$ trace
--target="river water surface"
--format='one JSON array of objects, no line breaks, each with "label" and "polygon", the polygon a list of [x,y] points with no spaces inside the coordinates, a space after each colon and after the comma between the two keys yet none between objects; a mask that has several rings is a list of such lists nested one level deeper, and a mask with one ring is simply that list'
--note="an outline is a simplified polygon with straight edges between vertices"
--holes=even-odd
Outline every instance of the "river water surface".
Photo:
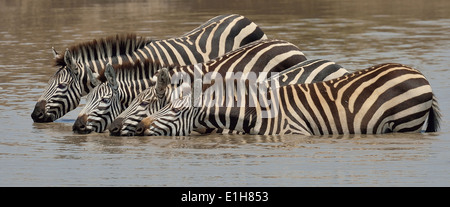
[{"label": "river water surface", "polygon": [[[242,0],[156,1],[67,1],[33,0],[16,1],[2,0],[0,4],[0,186],[450,186],[450,132],[449,128],[450,102],[449,90],[450,46],[450,1],[436,0],[333,1],[329,0],[305,1],[248,1]],[[352,71],[387,62],[403,63],[419,69],[428,78],[439,101],[443,116],[440,133],[337,136],[263,136],[219,135],[176,137],[110,137],[107,133],[83,135],[73,134],[71,128],[81,107],[53,123],[33,123],[30,115],[49,78],[57,70],[52,65],[51,46],[61,52],[73,44],[120,33],[134,32],[141,36],[163,39],[182,35],[214,16],[237,13],[248,17],[261,27],[269,38],[283,39],[294,43],[311,59],[318,58],[332,60]]]}]

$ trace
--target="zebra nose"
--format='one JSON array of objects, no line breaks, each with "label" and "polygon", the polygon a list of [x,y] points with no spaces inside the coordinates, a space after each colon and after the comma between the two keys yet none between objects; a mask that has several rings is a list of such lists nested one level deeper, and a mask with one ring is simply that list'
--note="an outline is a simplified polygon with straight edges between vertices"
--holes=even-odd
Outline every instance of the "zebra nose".
[{"label": "zebra nose", "polygon": [[54,121],[48,116],[46,116],[46,103],[48,103],[44,100],[42,100],[37,102],[33,111],[31,115],[31,119],[32,118],[34,122],[40,122],[38,123],[45,122],[50,122]]},{"label": "zebra nose", "polygon": [[139,126],[142,124],[138,124],[137,128],[136,129],[136,135],[143,136],[144,129],[143,126]]},{"label": "zebra nose", "polygon": [[113,136],[120,136],[121,126],[122,128],[122,122],[124,118],[118,118],[114,120],[111,124],[108,129],[110,131],[110,135]]},{"label": "zebra nose", "polygon": [[84,134],[90,133],[90,129],[89,131],[86,126],[87,122],[87,116],[85,113],[84,115],[78,116],[78,117],[74,124],[72,128],[75,133]]},{"label": "zebra nose", "polygon": [[145,134],[146,129],[149,129],[150,125],[153,121],[150,117],[147,117],[140,121],[136,127],[136,135],[142,136],[146,135]]}]

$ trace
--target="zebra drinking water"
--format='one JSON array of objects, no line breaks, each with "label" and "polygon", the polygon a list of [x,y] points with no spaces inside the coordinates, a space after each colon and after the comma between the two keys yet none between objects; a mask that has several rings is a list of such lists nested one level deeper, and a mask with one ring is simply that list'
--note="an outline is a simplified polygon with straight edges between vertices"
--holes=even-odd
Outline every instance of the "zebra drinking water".
[{"label": "zebra drinking water", "polygon": [[[87,95],[95,86],[96,81],[89,78],[91,73],[98,74],[98,70],[92,70],[92,68],[99,68],[108,60],[114,62],[122,62],[122,60],[128,58],[127,53],[143,48],[152,41],[143,38],[139,38],[132,34],[128,35],[119,35],[83,43],[70,47],[62,56],[53,50],[55,57],[55,65],[60,67],[50,79],[47,86],[38,101],[31,115],[34,122],[51,122],[61,117],[78,106],[80,101],[81,97]],[[114,50],[114,55],[110,53]]]},{"label": "zebra drinking water", "polygon": [[[134,135],[138,124],[141,120],[158,111],[162,106],[157,104],[162,100],[166,103],[168,103],[170,98],[169,94],[172,92],[172,88],[168,87],[165,91],[166,96],[155,96],[155,91],[154,87],[150,87],[141,93],[139,99],[135,99],[131,105],[115,119],[109,128],[111,135],[120,135],[124,136]],[[269,80],[274,79],[278,80],[280,86],[303,83],[309,83],[333,79],[344,75],[348,73],[343,67],[331,61],[318,59],[314,60],[307,60],[297,64],[275,75],[271,76]],[[205,131],[206,132],[213,131],[211,130],[213,129]],[[267,85],[271,85],[269,81]]]},{"label": "zebra drinking water", "polygon": [[[134,34],[126,35],[119,35],[95,40],[78,44],[71,47],[62,55],[53,50],[55,58],[55,65],[59,67],[55,74],[51,77],[46,88],[36,104],[31,116],[34,122],[52,122],[74,109],[79,105],[81,97],[87,95],[95,86],[96,81],[89,78],[102,76],[106,63],[121,64],[128,62],[151,60],[166,65],[188,65],[206,61],[217,57],[253,41],[267,38],[263,31],[253,22],[241,15],[232,14],[214,17],[195,29],[179,37],[165,40],[154,40],[138,37]],[[149,71],[153,73],[157,71]]]},{"label": "zebra drinking water", "polygon": [[[305,60],[304,54],[300,51],[298,47],[288,42],[280,40],[259,40],[227,53],[222,56],[204,63],[193,65],[174,67],[168,71],[172,77],[175,76],[184,75],[184,82],[190,82],[188,79],[192,80],[196,73],[201,75],[213,73],[217,76],[225,77],[230,72],[238,72],[245,73],[252,72],[257,73],[261,72],[266,73],[282,71]],[[163,68],[162,65],[152,62],[147,61],[142,64],[132,64],[127,68],[115,68],[109,67],[111,72],[104,72],[108,80],[114,80],[115,82],[109,81],[99,85],[92,92],[97,94],[91,95],[86,104],[85,109],[79,115],[73,127],[74,131],[80,133],[88,133],[94,130],[97,132],[103,132],[117,115],[126,109],[130,103],[144,88],[139,87],[144,82],[150,82],[151,76],[148,76],[148,71],[154,71]],[[108,97],[109,107],[96,107],[98,102],[101,102],[103,97]],[[261,79],[266,79],[268,75],[264,75]],[[169,87],[178,87],[174,84]],[[140,76],[135,74],[146,74]],[[112,88],[117,86],[117,89]]]},{"label": "zebra drinking water", "polygon": [[[393,132],[420,132],[427,120],[426,132],[435,132],[439,129],[440,114],[438,105],[429,83],[426,79],[418,70],[399,64],[381,64],[332,80],[308,84],[298,84],[283,86],[269,92],[269,98],[278,100],[278,105],[269,107],[279,107],[274,117],[264,117],[259,113],[266,108],[260,106],[252,107],[235,107],[231,109],[227,107],[208,107],[203,103],[198,108],[199,97],[194,96],[190,93],[186,96],[170,103],[154,114],[144,119],[139,125],[137,131],[145,135],[188,135],[193,129],[212,128],[227,128],[250,134],[259,134],[263,135],[284,134],[319,135],[330,134],[375,134]],[[194,87],[194,91],[199,89]]]}]

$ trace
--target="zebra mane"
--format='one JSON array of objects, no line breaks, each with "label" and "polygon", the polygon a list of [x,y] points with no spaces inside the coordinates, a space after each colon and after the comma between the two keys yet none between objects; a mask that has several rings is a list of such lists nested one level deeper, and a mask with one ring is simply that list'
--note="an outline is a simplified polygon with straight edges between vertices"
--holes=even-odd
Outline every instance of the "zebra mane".
[{"label": "zebra mane", "polygon": [[[165,67],[169,69],[167,70],[171,70],[176,67],[180,66],[175,64],[174,65],[170,65],[166,66],[159,61],[157,60],[146,59],[142,61],[138,59],[134,62],[126,61],[121,64],[117,64],[113,65],[113,67],[116,72],[116,73],[121,70],[127,70],[131,72],[138,70],[153,70],[150,68],[156,68],[155,71],[159,70],[163,67]],[[105,74],[105,69],[101,69],[103,70],[99,71],[99,76],[96,78],[102,82],[106,82],[107,80]],[[153,76],[154,75],[158,72],[155,72],[156,73],[151,75]]]},{"label": "zebra mane", "polygon": [[[95,60],[103,59],[117,55],[117,50],[119,53],[119,55],[125,55],[143,47],[153,41],[148,38],[138,37],[133,33],[128,34],[118,34],[114,36],[110,36],[105,38],[95,39],[91,41],[84,42],[74,45],[69,48],[69,51],[76,57],[83,60],[83,62]],[[66,64],[64,60],[64,52],[59,57],[55,59],[54,66],[65,66]]]}]

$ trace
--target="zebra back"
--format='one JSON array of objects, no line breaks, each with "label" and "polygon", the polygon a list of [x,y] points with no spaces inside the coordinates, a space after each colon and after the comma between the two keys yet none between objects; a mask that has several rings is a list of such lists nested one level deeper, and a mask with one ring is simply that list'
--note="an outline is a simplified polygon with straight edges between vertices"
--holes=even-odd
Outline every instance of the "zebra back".
[{"label": "zebra back", "polygon": [[311,60],[306,60],[280,72],[276,73],[266,80],[264,80],[267,87],[270,87],[272,81],[277,81],[279,86],[308,83],[312,83],[329,80],[341,77],[349,73],[348,71],[340,65],[328,60],[318,59]]},{"label": "zebra back", "polygon": [[267,39],[263,31],[254,23],[247,18],[243,16],[235,14],[229,15],[221,15],[211,19],[204,24],[178,38],[172,38],[164,40],[154,41],[147,46],[144,50],[139,50],[135,53],[134,60],[138,59],[142,61],[146,59],[158,60],[166,66],[171,65],[189,65],[206,61],[220,56],[226,53],[256,40]]}]

